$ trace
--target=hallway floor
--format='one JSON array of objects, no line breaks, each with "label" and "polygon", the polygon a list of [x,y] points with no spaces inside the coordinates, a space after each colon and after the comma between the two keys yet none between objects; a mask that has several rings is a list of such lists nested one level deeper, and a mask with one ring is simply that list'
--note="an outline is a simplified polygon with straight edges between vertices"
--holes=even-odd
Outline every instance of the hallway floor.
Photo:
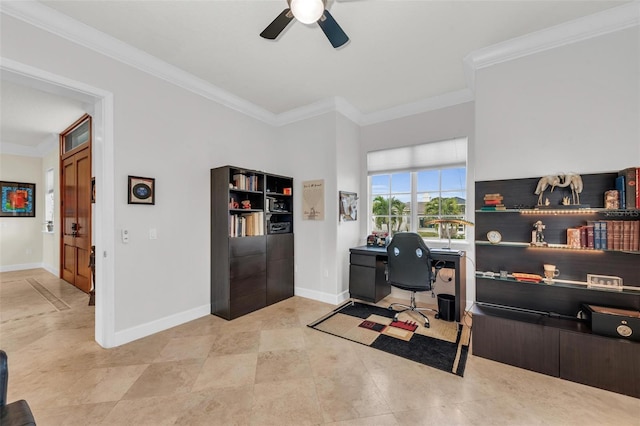
[{"label": "hallway floor", "polygon": [[27,399],[39,425],[383,425],[640,425],[640,400],[497,363],[470,355],[463,378],[307,328],[307,324],[330,311],[333,306],[297,296],[230,322],[210,315],[116,348],[102,349],[94,340],[94,307],[87,306],[89,296],[45,271],[35,270],[0,273],[0,347],[9,354],[9,401]]}]

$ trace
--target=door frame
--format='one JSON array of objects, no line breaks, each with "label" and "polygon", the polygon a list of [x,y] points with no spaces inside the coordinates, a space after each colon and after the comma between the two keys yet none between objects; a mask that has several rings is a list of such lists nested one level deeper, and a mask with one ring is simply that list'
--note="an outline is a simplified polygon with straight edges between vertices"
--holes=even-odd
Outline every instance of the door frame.
[{"label": "door frame", "polygon": [[111,92],[0,56],[0,69],[3,79],[11,80],[52,93],[81,100],[93,106],[93,140],[92,163],[93,175],[96,179],[97,197],[94,207],[93,235],[92,240],[96,247],[96,272],[95,341],[105,348],[116,347],[115,322],[116,303],[115,298],[115,230],[114,143],[114,96]]}]

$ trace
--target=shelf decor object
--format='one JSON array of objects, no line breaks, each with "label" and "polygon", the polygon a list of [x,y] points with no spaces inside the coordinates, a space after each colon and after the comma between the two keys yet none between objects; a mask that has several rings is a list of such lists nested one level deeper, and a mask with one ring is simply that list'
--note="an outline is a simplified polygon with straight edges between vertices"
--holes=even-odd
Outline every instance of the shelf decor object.
[{"label": "shelf decor object", "polygon": [[27,183],[0,181],[1,206],[0,211],[0,217],[35,217],[36,195],[36,185],[32,183]]}]

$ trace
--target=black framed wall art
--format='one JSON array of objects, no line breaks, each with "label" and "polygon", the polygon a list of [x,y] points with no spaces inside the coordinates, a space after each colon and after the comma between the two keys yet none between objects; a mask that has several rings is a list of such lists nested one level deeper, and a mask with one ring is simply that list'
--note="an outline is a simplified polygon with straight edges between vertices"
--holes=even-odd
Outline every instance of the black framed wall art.
[{"label": "black framed wall art", "polygon": [[32,183],[11,182],[7,181],[0,181],[0,192],[1,200],[0,217],[35,217],[36,199],[36,185]]},{"label": "black framed wall art", "polygon": [[155,179],[151,178],[132,176],[128,176],[128,204],[138,204],[155,205]]}]

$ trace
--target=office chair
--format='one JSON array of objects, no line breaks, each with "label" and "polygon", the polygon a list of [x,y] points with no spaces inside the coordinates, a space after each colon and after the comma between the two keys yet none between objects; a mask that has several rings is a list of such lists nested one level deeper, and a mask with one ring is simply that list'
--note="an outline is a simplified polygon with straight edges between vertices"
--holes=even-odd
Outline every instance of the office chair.
[{"label": "office chair", "polygon": [[421,311],[431,311],[439,314],[436,309],[417,307],[415,301],[416,292],[433,291],[434,286],[438,271],[443,266],[436,264],[436,268],[432,267],[433,261],[429,249],[420,235],[416,233],[404,232],[395,234],[387,248],[388,259],[387,270],[387,280],[391,286],[405,290],[411,291],[411,298],[410,305],[395,303],[391,304],[387,309],[394,310],[395,305],[404,309],[396,312],[394,318],[397,322],[400,313],[408,311],[416,312],[423,317],[426,329],[430,327],[429,318]]}]

